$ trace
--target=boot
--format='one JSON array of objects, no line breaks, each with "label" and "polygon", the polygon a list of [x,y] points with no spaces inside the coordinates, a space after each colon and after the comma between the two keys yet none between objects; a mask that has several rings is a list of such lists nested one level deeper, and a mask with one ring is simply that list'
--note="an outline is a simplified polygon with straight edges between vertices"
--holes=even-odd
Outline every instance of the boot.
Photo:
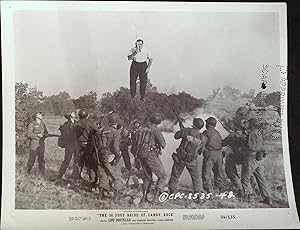
[{"label": "boot", "polygon": [[27,176],[31,175],[31,169],[27,169],[26,171],[26,175],[29,175]]},{"label": "boot", "polygon": [[147,195],[148,195],[148,191],[144,190],[143,189],[143,193],[142,200],[141,198],[140,204],[147,203],[149,202]]},{"label": "boot", "polygon": [[116,190],[114,194],[114,199],[117,200],[121,200],[123,198],[123,194],[118,190]]},{"label": "boot", "polygon": [[152,203],[157,204],[159,203],[160,190],[156,188],[155,191],[154,196],[152,202]]},{"label": "boot", "polygon": [[244,197],[244,193],[242,189],[237,189],[236,194],[236,196],[238,199],[242,199]]},{"label": "boot", "polygon": [[43,178],[45,178],[45,171],[46,170],[42,169],[40,171],[40,176]]},{"label": "boot", "polygon": [[247,197],[247,202],[249,203],[253,203],[254,199],[252,194],[248,194]]},{"label": "boot", "polygon": [[100,187],[99,190],[98,198],[102,200],[104,197],[104,192],[105,192],[104,188]]},{"label": "boot", "polygon": [[262,202],[271,206],[273,206],[272,202],[270,197],[265,197],[264,200],[264,202]]}]

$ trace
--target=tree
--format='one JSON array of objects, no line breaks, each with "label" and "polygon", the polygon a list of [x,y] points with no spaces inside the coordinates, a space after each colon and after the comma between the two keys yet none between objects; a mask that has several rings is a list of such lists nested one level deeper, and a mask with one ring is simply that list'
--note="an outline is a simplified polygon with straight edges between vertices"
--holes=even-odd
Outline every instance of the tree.
[{"label": "tree", "polygon": [[47,108],[48,110],[48,114],[51,115],[64,115],[65,112],[75,110],[75,106],[73,102],[70,97],[69,93],[65,92],[61,92],[57,95],[53,95],[45,99],[43,105],[40,107],[46,110]]},{"label": "tree", "polygon": [[138,119],[141,121],[146,121],[149,113],[158,112],[162,115],[163,119],[175,120],[176,118],[174,114],[169,105],[170,102],[179,113],[186,112],[192,112],[196,108],[203,107],[205,103],[203,99],[197,99],[193,97],[189,94],[182,92],[178,94],[174,94],[168,95],[164,93],[157,92],[157,88],[148,81],[147,102],[141,102],[137,96],[133,102],[130,98],[130,89],[122,87],[113,93],[104,93],[100,101],[99,106],[102,110],[102,111],[106,113],[113,110],[119,114],[124,119],[132,120],[134,119]]},{"label": "tree", "polygon": [[17,82],[15,85],[15,120],[16,142],[16,151],[18,154],[22,153],[26,153],[28,150],[26,141],[27,139],[26,134],[28,125],[32,119],[32,116],[37,110],[41,104],[43,99],[43,93],[35,88],[30,88],[27,83]]},{"label": "tree", "polygon": [[81,96],[77,99],[74,99],[72,100],[74,104],[76,109],[85,108],[92,110],[96,108],[97,104],[97,93],[92,91],[87,95]]}]

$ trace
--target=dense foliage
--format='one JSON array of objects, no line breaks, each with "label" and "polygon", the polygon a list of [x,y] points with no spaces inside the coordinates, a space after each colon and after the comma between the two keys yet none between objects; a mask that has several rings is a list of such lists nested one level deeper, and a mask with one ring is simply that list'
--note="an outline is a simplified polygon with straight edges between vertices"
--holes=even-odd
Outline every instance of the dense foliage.
[{"label": "dense foliage", "polygon": [[[147,119],[148,114],[154,112],[158,112],[162,115],[162,119],[173,121],[176,117],[170,106],[171,104],[178,114],[189,114],[197,108],[204,108],[211,113],[218,114],[213,112],[217,109],[221,111],[227,109],[231,111],[230,113],[234,114],[236,107],[224,108],[230,104],[238,106],[238,99],[242,104],[245,101],[251,102],[258,106],[264,103],[267,105],[273,105],[279,112],[280,106],[280,92],[277,92],[266,94],[264,98],[261,91],[255,96],[254,90],[251,90],[247,93],[242,94],[240,90],[227,86],[213,90],[211,95],[206,100],[202,99],[198,99],[185,92],[181,92],[176,94],[167,94],[162,92],[158,92],[156,87],[151,84],[149,80],[146,89],[146,101],[142,103],[138,90],[135,99],[131,100],[129,88],[121,87],[114,92],[107,92],[103,94],[99,101],[97,98],[97,93],[92,91],[88,94],[75,99],[71,98],[68,92],[60,92],[58,95],[44,96],[42,92],[34,88],[29,87],[27,83],[19,82],[15,84],[16,140],[16,146],[17,152],[22,153],[26,151],[26,133],[27,127],[32,118],[33,113],[40,111],[45,115],[52,116],[61,116],[67,111],[83,108],[89,109],[93,114],[106,113],[113,111],[118,113],[123,120],[131,120],[138,119],[143,122]],[[140,89],[138,84],[137,89]]]}]

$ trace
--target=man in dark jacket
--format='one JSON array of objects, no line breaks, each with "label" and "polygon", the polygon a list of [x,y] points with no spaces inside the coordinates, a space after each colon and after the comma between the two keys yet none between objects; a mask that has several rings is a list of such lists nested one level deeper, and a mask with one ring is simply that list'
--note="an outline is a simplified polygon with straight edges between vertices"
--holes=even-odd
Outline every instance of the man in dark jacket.
[{"label": "man in dark jacket", "polygon": [[68,120],[59,128],[63,139],[63,143],[65,148],[65,153],[64,160],[61,165],[59,170],[59,174],[57,179],[61,179],[64,174],[65,174],[66,170],[68,167],[73,155],[78,155],[78,143],[76,139],[76,134],[74,130],[75,119],[76,115],[74,111],[70,112],[68,112],[63,116]]}]

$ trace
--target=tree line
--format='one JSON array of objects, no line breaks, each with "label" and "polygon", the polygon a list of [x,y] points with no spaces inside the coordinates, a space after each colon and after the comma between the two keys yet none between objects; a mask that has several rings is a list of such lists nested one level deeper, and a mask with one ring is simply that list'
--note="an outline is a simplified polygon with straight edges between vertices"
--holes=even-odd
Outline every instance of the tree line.
[{"label": "tree line", "polygon": [[[149,80],[146,89],[147,101],[143,102],[139,100],[139,94],[132,102],[130,96],[130,90],[125,87],[121,87],[114,92],[104,92],[99,100],[97,93],[92,91],[75,99],[71,97],[69,93],[64,91],[54,95],[48,96],[44,96],[42,91],[30,86],[26,83],[20,82],[15,82],[15,106],[16,146],[17,150],[24,150],[26,145],[26,135],[27,127],[32,118],[33,113],[39,111],[48,116],[62,116],[67,111],[83,108],[87,108],[93,114],[106,113],[113,111],[117,112],[123,120],[129,120],[138,119],[144,122],[149,112],[158,112],[162,115],[163,119],[173,120],[177,119],[171,108],[170,103],[174,107],[178,114],[183,113],[189,113],[198,108],[204,108],[209,101],[216,97],[220,89],[214,89],[211,95],[206,99],[198,99],[187,93],[183,92],[168,94],[162,92],[158,92],[157,87],[152,85]],[[234,95],[237,97],[246,97],[252,101],[256,106],[260,106],[262,102],[262,91],[255,95],[254,90],[250,90],[248,94],[242,94],[239,90],[226,85],[223,89],[227,96]],[[263,101],[268,105],[272,105],[280,110],[280,91],[267,94]]]}]

